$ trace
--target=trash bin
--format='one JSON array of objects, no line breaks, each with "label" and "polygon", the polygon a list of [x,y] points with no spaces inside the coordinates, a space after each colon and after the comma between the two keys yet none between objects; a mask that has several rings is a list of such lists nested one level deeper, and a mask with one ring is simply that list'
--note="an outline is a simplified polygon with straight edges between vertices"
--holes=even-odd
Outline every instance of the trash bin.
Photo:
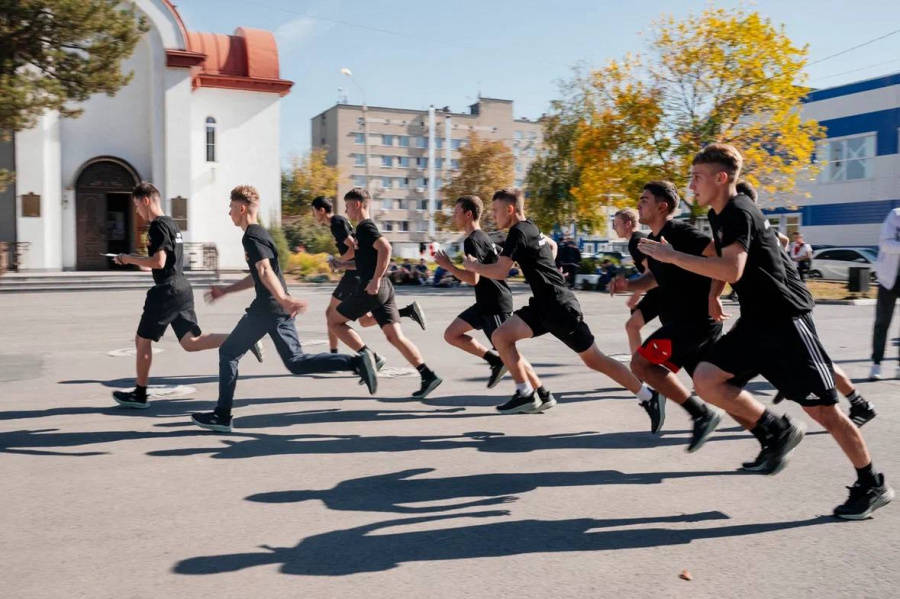
[{"label": "trash bin", "polygon": [[870,268],[866,267],[849,267],[849,273],[848,290],[852,293],[868,293],[870,288]]}]

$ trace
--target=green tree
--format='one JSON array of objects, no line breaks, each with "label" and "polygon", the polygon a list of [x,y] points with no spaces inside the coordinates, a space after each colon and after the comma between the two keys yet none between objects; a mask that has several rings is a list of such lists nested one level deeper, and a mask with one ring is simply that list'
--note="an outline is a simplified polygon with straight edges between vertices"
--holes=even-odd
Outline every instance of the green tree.
[{"label": "green tree", "polygon": [[[133,74],[121,71],[121,61],[131,56],[139,39],[149,28],[144,17],[137,17],[135,8],[118,0],[15,0],[0,2],[0,130],[7,141],[11,133],[31,128],[41,114],[47,111],[59,111],[61,116],[75,118],[84,110],[72,104],[87,100],[91,94],[102,93],[112,96],[130,81]],[[12,173],[0,170],[0,189],[12,181]]]},{"label": "green tree", "polygon": [[286,236],[291,248],[302,244],[309,253],[337,252],[329,229],[316,223],[311,206],[312,199],[319,196],[326,196],[335,200],[335,210],[338,210],[337,192],[340,173],[338,168],[327,164],[327,150],[319,148],[312,150],[301,158],[295,158],[290,169],[282,173],[282,218]]},{"label": "green tree", "polygon": [[[458,197],[471,194],[479,197],[485,203],[485,212],[481,219],[481,227],[492,231],[495,227],[490,208],[491,199],[496,189],[513,186],[514,177],[514,159],[512,151],[504,142],[483,139],[473,132],[466,145],[460,148],[459,169],[454,177],[443,188],[444,206],[449,209]],[[452,219],[443,214],[433,215],[439,228],[452,230]]]}]

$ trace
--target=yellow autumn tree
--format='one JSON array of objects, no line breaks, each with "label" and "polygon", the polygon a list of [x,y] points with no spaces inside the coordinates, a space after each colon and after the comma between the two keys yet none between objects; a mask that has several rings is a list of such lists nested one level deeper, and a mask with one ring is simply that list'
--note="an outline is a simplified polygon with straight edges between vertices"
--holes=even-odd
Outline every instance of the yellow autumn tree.
[{"label": "yellow autumn tree", "polygon": [[[329,230],[316,224],[312,213],[311,202],[316,196],[325,196],[336,200],[340,173],[338,167],[327,164],[327,149],[317,147],[301,157],[293,157],[291,168],[282,173],[282,217],[284,232],[291,248],[302,244],[309,253],[334,252],[334,244]],[[337,201],[335,205],[337,211]]]},{"label": "yellow autumn tree", "polygon": [[[493,230],[494,224],[490,209],[493,192],[500,188],[512,186],[514,181],[514,157],[510,148],[504,142],[484,139],[473,133],[469,137],[468,144],[460,148],[459,168],[456,174],[443,188],[444,208],[451,208],[455,199],[463,195],[473,194],[481,198],[485,205],[485,212],[481,219],[481,226],[486,230]],[[453,225],[452,220],[443,215],[436,215],[436,225],[445,229],[451,229]]]},{"label": "yellow autumn tree", "polygon": [[711,8],[682,20],[666,16],[655,22],[647,56],[626,56],[594,71],[583,80],[583,116],[574,153],[581,174],[577,187],[571,191],[580,205],[633,203],[645,181],[664,177],[685,190],[692,156],[709,142],[733,143],[743,153],[746,178],[760,190],[762,198],[773,197],[789,205],[796,196],[797,178],[814,175],[811,159],[817,138],[824,136],[822,128],[812,119],[803,119],[799,110],[807,92],[803,71],[808,49],[794,45],[783,29],[754,11]]}]

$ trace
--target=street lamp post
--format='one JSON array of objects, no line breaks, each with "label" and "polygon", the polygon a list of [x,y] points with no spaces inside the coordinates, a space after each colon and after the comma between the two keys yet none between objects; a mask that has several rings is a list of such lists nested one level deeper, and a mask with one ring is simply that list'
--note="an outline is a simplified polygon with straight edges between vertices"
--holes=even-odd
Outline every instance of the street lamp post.
[{"label": "street lamp post", "polygon": [[370,179],[370,166],[369,143],[368,121],[367,114],[367,105],[363,88],[359,84],[353,76],[351,70],[347,68],[342,68],[341,73],[349,78],[359,91],[362,99],[362,114],[364,141],[365,165],[365,188],[371,198]]}]

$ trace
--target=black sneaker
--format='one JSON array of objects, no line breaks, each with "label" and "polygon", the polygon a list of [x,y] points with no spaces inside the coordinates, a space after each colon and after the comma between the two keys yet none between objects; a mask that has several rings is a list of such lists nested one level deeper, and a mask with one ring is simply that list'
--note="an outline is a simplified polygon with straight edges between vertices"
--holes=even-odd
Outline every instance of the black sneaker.
[{"label": "black sneaker", "polygon": [[768,474],[767,469],[768,466],[766,448],[762,447],[757,457],[751,461],[743,462],[739,470],[744,472],[761,473]]},{"label": "black sneaker", "polygon": [[651,432],[655,434],[659,433],[665,421],[665,408],[666,398],[662,396],[655,390],[651,390],[652,396],[650,400],[640,402],[640,404],[650,416],[651,424]]},{"label": "black sneaker", "polygon": [[375,364],[371,352],[367,350],[363,350],[356,355],[354,360],[356,369],[362,383],[366,385],[370,394],[375,394],[377,390],[377,373]]},{"label": "black sneaker", "polygon": [[778,404],[785,400],[785,396],[781,391],[777,391],[775,396],[773,399],[773,404],[777,405]]},{"label": "black sneaker", "polygon": [[508,371],[507,367],[501,362],[499,362],[490,366],[490,376],[487,386],[488,390],[494,388]]},{"label": "black sneaker", "polygon": [[420,307],[417,301],[412,303],[405,308],[410,311],[409,318],[415,322],[424,330],[426,329],[426,321],[425,316]]},{"label": "black sneaker", "polygon": [[539,405],[530,413],[540,413],[548,410],[556,406],[558,402],[553,394],[548,392],[546,397],[541,396],[538,392]]},{"label": "black sneaker", "polygon": [[379,372],[383,369],[386,364],[387,360],[382,356],[380,354],[374,353],[374,358],[376,370]]},{"label": "black sneaker", "polygon": [[261,341],[256,341],[250,349],[250,351],[261,364],[264,359],[264,352],[263,347]]},{"label": "black sneaker", "polygon": [[233,416],[226,419],[222,418],[213,411],[208,413],[194,413],[191,417],[192,423],[202,428],[213,431],[220,432],[232,432],[232,428]]},{"label": "black sneaker", "polygon": [[138,409],[146,409],[150,407],[147,397],[139,398],[134,391],[125,392],[123,391],[114,391],[113,394],[114,400],[122,407]]},{"label": "black sneaker", "polygon": [[858,482],[848,488],[850,492],[848,500],[843,504],[836,507],[833,513],[835,517],[851,520],[860,520],[869,518],[874,511],[890,503],[894,497],[894,491],[886,482],[883,474],[878,474],[878,485],[864,487]]},{"label": "black sneaker", "polygon": [[785,414],[781,419],[787,424],[787,428],[771,439],[769,441],[765,449],[767,465],[765,474],[774,475],[778,473],[786,466],[790,454],[793,450],[802,440],[805,434],[805,425],[799,422],[795,422]]},{"label": "black sneaker", "polygon": [[426,377],[422,377],[422,385],[419,390],[413,393],[411,397],[418,399],[424,399],[436,388],[444,381],[439,376],[434,373],[432,373]]},{"label": "black sneaker", "polygon": [[864,402],[857,404],[851,406],[849,413],[850,420],[859,428],[877,416],[873,406],[870,402],[864,401]]},{"label": "black sneaker", "polygon": [[693,419],[693,431],[691,441],[686,451],[692,453],[700,449],[705,443],[708,438],[715,430],[723,418],[721,411],[711,408],[709,408],[706,414],[699,418]]},{"label": "black sneaker", "polygon": [[540,402],[535,391],[528,395],[522,395],[517,391],[510,400],[503,404],[496,407],[496,410],[502,414],[530,413],[536,411],[540,404]]}]

